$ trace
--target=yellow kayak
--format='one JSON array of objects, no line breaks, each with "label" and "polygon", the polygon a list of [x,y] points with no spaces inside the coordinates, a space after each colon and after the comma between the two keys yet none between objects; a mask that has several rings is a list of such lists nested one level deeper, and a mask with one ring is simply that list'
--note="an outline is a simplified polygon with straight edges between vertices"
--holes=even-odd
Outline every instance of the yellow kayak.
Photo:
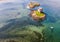
[{"label": "yellow kayak", "polygon": [[44,20],[45,18],[45,14],[41,12],[40,14],[40,12],[36,10],[37,11],[35,11],[31,14],[33,19],[36,20]]},{"label": "yellow kayak", "polygon": [[36,15],[39,16],[44,16],[46,14],[42,13],[41,13],[37,11],[35,11]]}]

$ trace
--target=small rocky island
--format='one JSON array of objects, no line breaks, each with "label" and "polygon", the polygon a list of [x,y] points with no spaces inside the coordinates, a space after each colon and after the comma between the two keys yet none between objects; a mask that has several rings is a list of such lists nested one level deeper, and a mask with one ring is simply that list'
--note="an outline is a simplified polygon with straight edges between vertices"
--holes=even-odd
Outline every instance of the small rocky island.
[{"label": "small rocky island", "polygon": [[27,9],[28,8],[31,10],[30,15],[33,19],[34,20],[38,21],[43,20],[44,20],[46,15],[44,14],[43,9],[42,7],[41,9],[41,7],[35,10],[32,8],[39,7],[41,5],[37,2],[31,2],[27,5]]}]

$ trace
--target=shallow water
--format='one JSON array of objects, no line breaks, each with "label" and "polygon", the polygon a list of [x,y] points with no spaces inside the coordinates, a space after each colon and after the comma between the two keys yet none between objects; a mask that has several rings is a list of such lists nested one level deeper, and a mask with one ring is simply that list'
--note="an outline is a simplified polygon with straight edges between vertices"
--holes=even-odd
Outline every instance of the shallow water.
[{"label": "shallow water", "polygon": [[[38,23],[36,23],[37,22],[31,19],[28,15],[30,11],[26,7],[27,4],[29,3],[29,2],[32,1],[32,0],[29,1],[28,0],[24,2],[21,0],[22,1],[22,3],[6,3],[6,4],[0,4],[0,8],[2,9],[0,10],[0,24],[1,25],[0,28],[4,28],[4,29],[0,29],[0,31],[6,31],[6,30],[9,30],[7,28],[9,28],[10,31],[12,30],[10,28],[13,27],[13,26],[20,27],[15,25],[16,23],[17,25],[23,25],[23,26],[27,26],[28,27],[28,25],[32,25],[32,28],[30,27],[32,30],[35,30],[39,32],[39,30],[38,29],[33,29],[33,28],[38,28],[38,27],[34,27],[33,25],[35,25],[36,26],[36,24],[38,24]],[[43,21],[42,24],[48,29],[47,32],[49,32],[50,34],[48,35],[48,33],[47,33],[47,37],[51,34],[50,32],[52,31],[50,31],[50,27],[54,27],[54,31],[53,31],[53,38],[54,38],[54,42],[60,42],[60,5],[59,5],[60,2],[59,0],[33,0],[33,1],[36,1],[40,3],[42,8],[43,7],[45,13],[46,13],[46,20]],[[11,26],[11,24],[13,25]],[[21,24],[18,24],[21,23]],[[6,25],[9,24],[9,25]],[[25,24],[25,25],[22,24]],[[8,6],[10,6],[8,7]],[[5,28],[4,27],[5,27]],[[14,29],[14,28],[13,29]]]}]

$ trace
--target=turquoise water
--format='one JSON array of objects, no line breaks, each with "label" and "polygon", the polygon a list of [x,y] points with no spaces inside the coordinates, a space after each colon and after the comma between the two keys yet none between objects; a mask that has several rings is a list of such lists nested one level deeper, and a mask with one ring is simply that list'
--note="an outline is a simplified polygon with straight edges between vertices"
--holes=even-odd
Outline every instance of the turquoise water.
[{"label": "turquoise water", "polygon": [[[12,33],[13,34],[13,33],[16,33],[19,34],[20,32],[19,31],[20,31],[20,28],[25,27],[25,28],[28,28],[31,29],[32,31],[42,32],[42,29],[44,29],[44,32],[45,33],[44,36],[46,36],[48,39],[46,39],[45,41],[47,40],[47,42],[50,42],[49,40],[50,39],[50,35],[51,35],[51,29],[49,28],[54,27],[54,30],[51,39],[53,38],[53,42],[60,42],[60,5],[59,5],[60,2],[59,0],[47,0],[46,1],[44,0],[42,1],[42,0],[33,0],[33,1],[39,2],[41,4],[41,7],[43,7],[43,11],[46,13],[46,19],[43,22],[41,22],[42,23],[42,25],[44,25],[44,26],[40,26],[39,23],[36,22],[36,21],[34,21],[31,17],[29,17],[29,12],[30,12],[30,10],[26,8],[27,4],[31,1],[32,1],[32,0],[29,1],[27,0],[27,1],[21,3],[6,3],[6,4],[3,4],[0,7],[2,9],[0,10],[0,27],[1,29],[0,29],[0,32],[6,33],[7,31],[8,33]],[[8,6],[10,6],[9,8]],[[37,25],[38,25],[38,26]],[[52,42],[52,41],[51,42]]]}]

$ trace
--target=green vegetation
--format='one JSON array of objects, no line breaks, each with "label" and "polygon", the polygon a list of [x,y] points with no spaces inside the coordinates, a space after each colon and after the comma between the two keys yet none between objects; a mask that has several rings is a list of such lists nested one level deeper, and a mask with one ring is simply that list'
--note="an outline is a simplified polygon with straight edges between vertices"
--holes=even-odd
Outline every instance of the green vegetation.
[{"label": "green vegetation", "polygon": [[[43,36],[41,32],[43,31],[44,28],[45,30],[45,25],[44,27],[42,26],[37,26],[39,27],[32,25],[27,25],[27,26],[20,28],[16,27],[18,28],[12,29],[10,30],[12,31],[7,32],[9,31],[5,32],[5,33],[9,35],[6,39],[7,42],[11,42],[9,41],[14,42],[41,42],[42,36]],[[9,39],[9,40],[8,41],[8,39]]]}]

